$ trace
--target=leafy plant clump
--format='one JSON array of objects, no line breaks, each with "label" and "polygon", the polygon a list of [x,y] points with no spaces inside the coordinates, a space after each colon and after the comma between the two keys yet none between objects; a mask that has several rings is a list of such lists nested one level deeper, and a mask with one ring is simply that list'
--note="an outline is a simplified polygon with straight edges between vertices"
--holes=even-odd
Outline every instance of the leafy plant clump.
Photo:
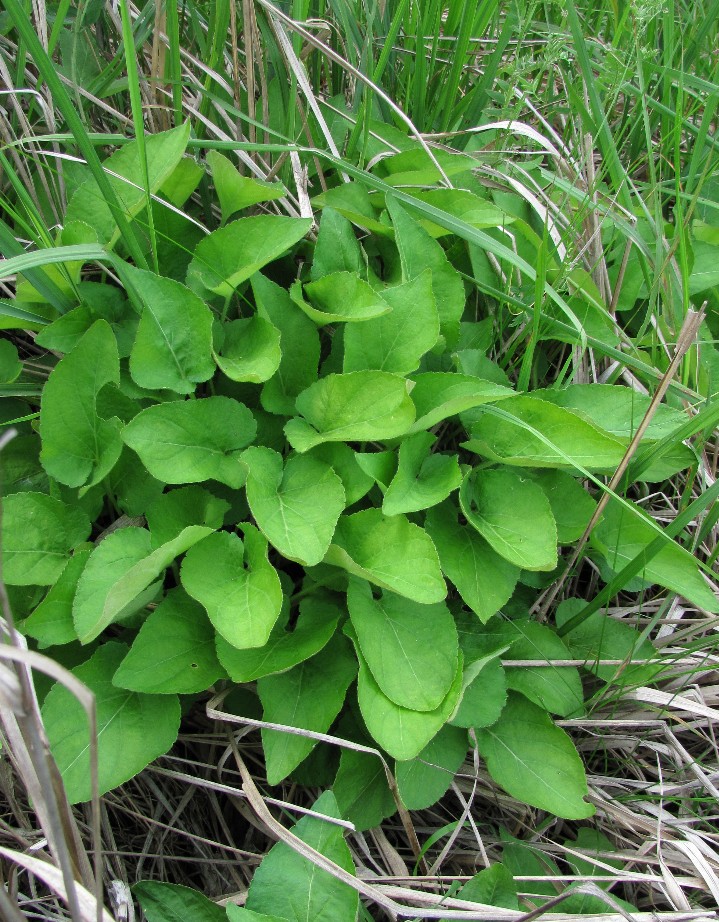
[{"label": "leafy plant clump", "polygon": [[[33,395],[17,390],[18,437],[4,449],[3,574],[25,635],[73,671],[97,696],[100,793],[114,789],[174,746],[184,708],[241,684],[250,695],[227,697],[225,707],[237,716],[306,731],[261,730],[268,784],[299,776],[331,785],[322,809],[367,830],[401,808],[422,809],[442,798],[472,744],[499,785],[515,799],[563,818],[581,820],[593,815],[582,758],[557,719],[582,717],[596,689],[651,682],[663,665],[645,635],[572,597],[539,618],[543,591],[563,576],[565,548],[586,553],[606,584],[669,588],[705,611],[719,612],[717,598],[691,553],[669,539],[627,494],[633,484],[661,481],[694,464],[681,408],[660,405],[619,493],[614,490],[585,547],[584,538],[609,475],[620,465],[651,400],[624,386],[573,384],[529,390],[524,369],[514,381],[493,358],[497,320],[472,285],[490,263],[465,232],[482,228],[489,245],[514,221],[475,179],[471,157],[446,158],[467,189],[441,196],[441,208],[379,180],[372,195],[362,184],[341,184],[316,200],[320,221],[262,213],[243,216],[247,209],[285,194],[283,188],[242,177],[224,155],[212,151],[202,163],[187,154],[188,125],[125,145],[104,163],[118,208],[111,208],[88,167],[73,169],[71,196],[52,265],[40,251],[20,259],[16,299],[1,306],[4,327],[36,330],[35,344],[52,366],[31,421]],[[87,723],[83,707],[58,684],[45,695],[43,710],[48,736],[72,803],[91,798]],[[540,275],[536,295],[556,300],[534,339],[581,343],[583,324],[606,325],[587,277],[558,293]],[[210,234],[194,221],[191,194],[210,180],[223,218]],[[428,170],[425,152],[409,144],[384,171]],[[1,354],[8,381],[23,371],[16,354]],[[317,746],[328,733],[356,748]]]}]

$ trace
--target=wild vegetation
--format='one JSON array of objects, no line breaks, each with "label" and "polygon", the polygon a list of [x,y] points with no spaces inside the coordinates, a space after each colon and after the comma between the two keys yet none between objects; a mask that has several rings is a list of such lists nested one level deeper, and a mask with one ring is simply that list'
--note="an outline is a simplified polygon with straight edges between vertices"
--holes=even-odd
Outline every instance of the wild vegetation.
[{"label": "wild vegetation", "polygon": [[716,137],[719,0],[529,0],[512,3],[397,0],[147,4],[5,2],[0,17],[0,192],[2,563],[1,917],[15,919],[277,920],[594,918],[688,920],[713,917],[719,894],[717,823],[717,442],[719,187]]}]

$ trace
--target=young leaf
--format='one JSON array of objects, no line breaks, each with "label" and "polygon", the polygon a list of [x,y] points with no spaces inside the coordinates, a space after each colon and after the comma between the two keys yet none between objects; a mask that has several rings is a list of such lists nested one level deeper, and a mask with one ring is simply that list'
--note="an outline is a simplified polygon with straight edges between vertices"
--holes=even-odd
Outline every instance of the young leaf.
[{"label": "young leaf", "polygon": [[267,541],[252,525],[244,524],[244,544],[236,534],[221,532],[213,534],[198,544],[186,555],[181,568],[182,583],[187,593],[201,603],[218,632],[232,645],[240,649],[264,646],[280,613],[282,602],[282,589],[278,575],[267,559]]},{"label": "young leaf", "polygon": [[248,503],[257,524],[270,542],[283,556],[309,566],[316,565],[324,558],[333,536],[338,519],[345,506],[345,493],[340,479],[329,466],[309,456],[295,456],[288,459],[283,467],[282,456],[270,449],[256,446],[246,450],[242,457],[249,470],[246,488]]},{"label": "young leaf", "polygon": [[455,586],[464,602],[485,623],[512,597],[520,572],[519,568],[496,553],[485,539],[472,527],[458,524],[457,511],[452,503],[448,502],[428,510],[425,526],[438,551],[442,570]]},{"label": "young leaf", "polygon": [[290,298],[317,326],[323,326],[332,323],[347,322],[352,326],[353,322],[362,322],[362,326],[373,319],[389,313],[392,309],[389,303],[355,273],[342,272],[327,275],[304,286],[305,293],[309,299],[310,304],[303,298],[301,282],[294,283],[290,289]]},{"label": "young leaf", "polygon": [[230,507],[228,502],[215,496],[205,488],[195,485],[190,485],[172,490],[159,496],[146,510],[147,523],[151,534],[153,548],[157,547],[174,538],[185,528],[191,525],[201,525],[216,530],[223,526],[224,518]]},{"label": "young leaf", "polygon": [[472,877],[457,894],[458,899],[519,911],[520,907],[517,894],[517,888],[511,873],[502,863],[495,863]]},{"label": "young leaf", "polygon": [[507,701],[507,686],[505,670],[501,664],[499,655],[487,656],[478,662],[466,662],[464,673],[462,697],[457,709],[450,719],[450,724],[464,728],[475,728],[491,726],[497,721]]},{"label": "young leaf", "polygon": [[257,315],[247,318],[235,320],[220,327],[221,335],[221,344],[217,346],[219,353],[215,351],[215,359],[220,370],[233,381],[255,383],[261,383],[270,379],[278,369],[281,361],[280,332],[271,322]]},{"label": "young leaf", "polygon": [[173,560],[211,533],[212,529],[200,526],[188,526],[178,535],[155,550],[152,549],[150,534],[146,529],[132,527],[122,528],[110,534],[94,549],[80,578],[73,605],[73,617],[78,637],[82,643],[87,643],[95,638],[122,613],[125,608],[160,576]]},{"label": "young leaf", "polygon": [[377,743],[392,757],[402,761],[415,758],[448,720],[455,708],[460,696],[462,681],[462,656],[452,685],[446,697],[437,709],[430,711],[417,711],[398,706],[384,695],[375,681],[356,644],[359,663],[358,692],[359,707],[368,730]]},{"label": "young leaf", "polygon": [[415,408],[408,394],[405,380],[399,376],[380,371],[361,371],[347,374],[330,374],[310,386],[297,397],[296,408],[303,418],[295,418],[286,423],[285,432],[290,443],[298,452],[304,452],[316,445],[330,441],[381,441],[399,436],[407,432],[414,419]]},{"label": "young leaf", "polygon": [[408,810],[422,810],[431,807],[441,799],[449,788],[457,772],[464,761],[468,748],[467,734],[465,730],[451,726],[444,726],[414,759],[396,763],[395,773],[397,784],[402,801]]},{"label": "young leaf", "polygon": [[[423,355],[435,345],[439,336],[439,320],[432,287],[432,276],[428,269],[412,280],[398,286],[382,290],[382,299],[391,308],[391,312],[359,326],[351,325],[345,330],[344,337],[345,350],[343,372],[349,372],[375,369],[402,374],[407,374],[416,370]],[[329,276],[321,282],[329,281]]]},{"label": "young leaf", "polygon": [[251,283],[259,316],[271,322],[280,332],[281,359],[278,370],[263,387],[261,395],[262,406],[268,412],[289,416],[295,413],[295,398],[317,379],[320,350],[319,334],[316,325],[293,306],[287,291],[265,277],[260,272],[252,277]]},{"label": "young leaf", "polygon": [[40,433],[42,440],[41,462],[49,475],[67,486],[78,487],[88,483],[92,485],[107,475],[119,458],[122,448],[119,419],[104,420],[99,417],[96,406],[99,392],[107,384],[120,384],[119,361],[116,341],[110,326],[100,319],[87,331],[73,351],[60,361],[51,373],[43,390],[40,414]]},{"label": "young leaf", "polygon": [[[88,660],[71,671],[95,695],[97,713],[99,793],[103,794],[133,777],[159,756],[167,752],[176,740],[180,721],[180,706],[177,697],[140,694],[119,689],[112,685],[111,679],[127,651],[126,645],[108,641]],[[59,683],[48,692],[42,708],[42,715],[53,755],[61,772],[69,800],[73,803],[88,801],[91,796],[88,720],[83,707],[74,695]]]},{"label": "young leaf", "polygon": [[41,648],[51,646],[67,644],[77,639],[72,614],[72,606],[80,576],[83,571],[91,552],[89,547],[75,553],[68,561],[56,581],[40,604],[32,612],[22,625],[23,633],[37,640]]},{"label": "young leaf", "polygon": [[22,370],[23,366],[20,360],[16,346],[10,340],[2,339],[0,342],[0,383],[11,383],[18,378]]},{"label": "young leaf", "polygon": [[90,520],[81,509],[69,507],[59,500],[42,493],[24,492],[7,496],[3,503],[2,526],[2,546],[3,580],[10,585],[52,585],[58,578],[67,564],[72,550],[88,538],[91,528]]},{"label": "young leaf", "polygon": [[396,811],[397,807],[389,787],[384,767],[377,756],[364,752],[343,748],[337,773],[332,789],[343,817],[354,824],[355,828],[360,832],[379,826],[385,818],[392,816]]},{"label": "young leaf", "polygon": [[385,591],[380,599],[374,599],[369,583],[351,578],[347,598],[351,619],[363,657],[382,693],[399,706],[420,711],[431,711],[438,708],[447,695],[456,675],[458,656],[458,641],[454,621],[445,604],[441,602],[430,605],[423,605]]},{"label": "young leaf", "polygon": [[201,606],[185,594],[181,588],[173,589],[144,622],[128,653],[115,673],[112,681],[116,686],[134,691],[158,694],[190,694],[206,690],[225,674],[215,653],[215,632]]},{"label": "young leaf", "polygon": [[[281,674],[267,676],[258,680],[258,693],[263,705],[263,720],[321,733],[327,731],[341,709],[348,688],[356,676],[357,666],[349,644],[343,636],[337,634],[320,653]],[[304,736],[262,728],[262,737],[268,784],[278,784],[311,753],[318,741]]]},{"label": "young leaf", "polygon": [[310,274],[313,281],[337,272],[345,272],[361,274],[365,271],[365,267],[360,246],[349,221],[338,212],[331,208],[325,208],[322,213]]},{"label": "young leaf", "polygon": [[312,220],[270,215],[260,215],[237,220],[215,231],[202,239],[197,246],[187,273],[187,285],[200,293],[207,289],[225,298],[231,297],[237,287],[304,237],[311,227]]},{"label": "young leaf", "polygon": [[160,277],[151,272],[127,267],[124,271],[132,288],[142,302],[143,308],[130,358],[130,373],[136,384],[145,389],[168,389],[184,395],[193,394],[197,384],[209,380],[215,371],[211,351],[212,341],[212,314],[206,304],[192,291],[173,279]]},{"label": "young leaf", "polygon": [[467,520],[488,542],[497,553],[514,565],[530,570],[552,570],[557,564],[557,530],[548,500],[542,490],[528,478],[507,469],[472,471],[465,479],[459,493],[461,509]]},{"label": "young leaf", "polygon": [[147,922],[227,922],[228,917],[224,908],[214,903],[201,893],[188,887],[157,881],[148,880],[135,883],[132,887],[132,893],[139,903]]},{"label": "young leaf", "polygon": [[220,204],[223,224],[235,213],[258,203],[279,199],[286,195],[286,190],[280,182],[270,183],[243,176],[229,159],[217,151],[209,150],[206,158],[212,172],[212,177]]},{"label": "young leaf", "polygon": [[426,372],[414,376],[414,385],[411,395],[416,408],[417,418],[409,431],[413,433],[429,429],[441,421],[457,414],[484,404],[496,402],[514,396],[514,392],[508,388],[488,380],[458,373],[440,372]]},{"label": "young leaf", "polygon": [[567,819],[584,819],[594,814],[594,807],[583,799],[588,793],[584,766],[569,736],[562,730],[555,726],[545,711],[520,694],[513,692],[497,723],[491,727],[477,731],[477,745],[493,778],[512,796],[523,802]]},{"label": "young leaf", "polygon": [[[319,867],[310,860],[303,857],[283,842],[277,842],[255,872],[248,892],[247,909],[259,913],[272,913],[289,922],[355,922],[359,905],[358,892]],[[342,827],[308,815],[302,819],[292,828],[292,832],[303,841],[351,874],[355,871],[349,848],[344,841]],[[339,819],[339,810],[333,794],[327,791],[313,805],[313,811]]]},{"label": "young leaf", "polygon": [[126,444],[135,451],[151,474],[166,483],[186,484],[214,479],[238,490],[245,481],[245,467],[240,462],[241,451],[252,442],[256,433],[256,423],[250,410],[243,404],[225,396],[214,396],[199,400],[176,401],[152,406],[138,414],[123,430],[122,437]]},{"label": "young leaf", "polygon": [[446,595],[446,586],[442,577],[436,550],[430,538],[422,528],[411,523],[403,516],[384,517],[381,510],[372,508],[340,518],[333,542],[324,560],[378,586],[423,604],[430,604],[442,601]]},{"label": "young leaf", "polygon": [[386,491],[382,507],[384,514],[391,516],[397,514],[414,512],[434,506],[446,499],[463,482],[457,455],[432,454],[431,449],[438,439],[430,432],[421,432],[404,440],[400,446],[397,471]]},{"label": "young leaf", "polygon": [[300,613],[293,631],[288,631],[286,624],[277,622],[273,628],[267,643],[260,648],[240,650],[232,646],[218,634],[216,641],[217,652],[220,661],[232,680],[239,683],[250,682],[267,675],[283,672],[312,657],[325,647],[334,633],[342,613],[339,607],[328,598],[310,597],[300,603]]}]

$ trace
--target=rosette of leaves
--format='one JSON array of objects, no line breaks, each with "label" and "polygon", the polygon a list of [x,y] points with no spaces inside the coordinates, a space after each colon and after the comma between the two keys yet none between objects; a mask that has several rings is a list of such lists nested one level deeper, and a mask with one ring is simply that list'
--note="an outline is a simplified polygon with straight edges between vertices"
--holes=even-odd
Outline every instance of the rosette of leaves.
[{"label": "rosette of leaves", "polygon": [[[556,815],[580,820],[592,814],[582,759],[557,719],[584,713],[584,681],[620,682],[619,671],[591,665],[596,659],[650,658],[654,651],[634,630],[599,613],[581,620],[581,603],[564,618],[561,637],[553,620],[536,624],[528,612],[539,591],[553,580],[562,550],[580,539],[595,507],[594,484],[617,466],[646,407],[641,396],[617,386],[519,392],[492,358],[492,322],[467,298],[467,245],[390,196],[370,200],[359,185],[327,198],[314,245],[307,239],[310,221],[246,210],[283,190],[246,179],[218,155],[201,165],[185,153],[187,132],[181,127],[153,139],[150,210],[164,235],[153,243],[139,160],[131,143],[107,165],[130,184],[125,211],[151,268],[130,265],[109,210],[95,208],[98,192],[91,178],[75,185],[66,226],[103,245],[114,275],[88,277],[81,264],[55,267],[74,306],[61,314],[26,280],[18,288],[52,369],[40,393],[15,401],[14,418],[40,413],[4,451],[3,561],[13,604],[30,641],[69,664],[97,697],[101,792],[123,783],[172,746],[180,724],[180,698],[235,684],[246,685],[266,721],[322,734],[333,731],[366,747],[342,752],[338,765],[312,738],[267,728],[262,736],[270,784],[293,776],[332,785],[340,814],[364,829],[396,810],[384,769],[394,772],[404,805],[421,809],[441,798],[467,753],[471,733],[490,773],[511,796]],[[87,729],[82,708],[56,686],[43,701],[48,736],[73,802],[88,798]],[[657,538],[656,529],[629,501],[613,501],[595,533],[590,551],[609,579]],[[638,574],[716,613],[717,601],[689,553],[670,541]],[[190,197],[206,170],[221,202],[223,225],[200,234]],[[683,418],[665,406],[646,435],[645,446],[660,445]],[[685,446],[662,454],[662,476],[691,462]],[[587,659],[587,670],[553,663]],[[380,229],[361,238],[354,225]]]}]

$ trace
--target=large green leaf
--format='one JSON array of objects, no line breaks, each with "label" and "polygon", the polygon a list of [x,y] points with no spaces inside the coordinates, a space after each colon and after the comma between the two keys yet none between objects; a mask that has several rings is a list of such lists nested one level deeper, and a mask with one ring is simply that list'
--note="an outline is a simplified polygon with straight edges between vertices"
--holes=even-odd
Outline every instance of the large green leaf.
[{"label": "large green leaf", "polygon": [[213,232],[201,240],[197,246],[187,274],[187,284],[199,293],[206,289],[228,299],[240,284],[248,279],[264,266],[274,260],[305,236],[312,224],[311,220],[272,215],[258,215],[237,220]]},{"label": "large green leaf", "polygon": [[280,332],[281,359],[278,370],[262,388],[261,401],[264,410],[286,416],[294,415],[296,397],[317,379],[320,350],[319,334],[316,325],[297,309],[291,301],[287,291],[265,277],[260,272],[252,276],[251,283],[259,316],[271,322]]},{"label": "large green leaf", "polygon": [[[416,370],[423,355],[435,345],[439,336],[439,320],[432,287],[432,274],[426,270],[410,282],[382,290],[382,300],[391,308],[391,312],[361,325],[350,325],[344,332],[344,373],[372,369],[405,374]],[[332,279],[328,276],[322,282]]]},{"label": "large green leaf", "polygon": [[351,579],[347,599],[351,619],[363,657],[382,693],[399,706],[420,711],[431,711],[438,708],[447,695],[456,675],[458,656],[458,641],[454,621],[446,605],[441,602],[430,605],[424,605],[386,591],[379,599],[375,599],[370,585],[366,581]]},{"label": "large green leaf", "polygon": [[464,602],[484,623],[512,597],[521,569],[496,553],[486,540],[471,526],[459,524],[456,509],[452,503],[448,502],[428,510],[425,526],[438,551],[442,570],[455,586]]},{"label": "large green leaf", "polygon": [[272,183],[260,181],[254,178],[243,176],[231,161],[218,151],[210,150],[205,157],[212,172],[212,178],[220,204],[223,224],[235,213],[256,204],[281,198],[287,194],[284,186],[278,182]]},{"label": "large green leaf", "polygon": [[312,320],[320,327],[330,323],[347,322],[352,326],[354,322],[361,322],[363,329],[366,322],[387,314],[392,310],[391,304],[359,277],[358,273],[342,271],[330,274],[305,285],[304,291],[310,303],[303,297],[301,283],[297,282],[290,288],[290,296],[295,304]]},{"label": "large green leaf", "polygon": [[[180,721],[180,705],[176,696],[139,694],[115,687],[110,680],[128,650],[123,644],[108,642],[101,646],[89,660],[71,671],[95,695],[97,713],[99,793],[103,794],[133,777],[159,756],[167,752],[176,740]],[[88,719],[83,707],[71,692],[57,683],[48,693],[42,708],[43,721],[54,757],[62,775],[70,803],[87,801],[91,797]]]},{"label": "large green leaf", "polygon": [[468,743],[466,731],[458,727],[444,726],[414,759],[397,762],[395,770],[396,781],[402,801],[409,810],[421,810],[429,808],[439,801],[449,788],[467,753]]},{"label": "large green leaf", "polygon": [[287,423],[285,430],[289,442],[297,451],[304,452],[321,443],[331,441],[381,441],[399,436],[406,433],[414,420],[415,408],[408,395],[406,381],[400,376],[380,371],[360,371],[347,374],[330,374],[310,386],[297,397],[296,408],[303,418],[294,418]]},{"label": "large green leaf", "polygon": [[107,384],[119,384],[119,360],[115,337],[109,325],[100,319],[87,331],[74,349],[60,361],[51,373],[43,390],[40,414],[40,433],[42,440],[41,462],[49,475],[64,484],[75,487],[98,482],[110,472],[121,454],[120,421],[115,418],[106,421],[97,414],[98,393]]},{"label": "large green leaf", "polygon": [[459,466],[457,455],[434,454],[431,450],[438,440],[431,432],[420,432],[402,441],[399,450],[397,470],[385,493],[382,509],[386,515],[414,512],[434,506],[446,499],[462,483],[462,473]]},{"label": "large green leaf", "polygon": [[153,550],[150,534],[146,529],[130,527],[120,529],[110,534],[94,549],[80,578],[73,605],[73,617],[78,637],[83,644],[91,641],[119,616],[127,606],[159,577],[175,558],[184,553],[212,532],[211,528],[200,526],[189,526],[168,542]]},{"label": "large green leaf", "polygon": [[430,604],[442,601],[446,595],[446,586],[442,577],[436,550],[430,538],[422,528],[411,523],[403,516],[385,517],[380,510],[372,508],[340,518],[333,542],[324,560],[378,586],[423,604]]},{"label": "large green leaf", "polygon": [[56,581],[40,604],[32,612],[22,625],[23,633],[36,639],[41,647],[67,644],[77,639],[72,613],[72,607],[80,575],[83,571],[91,552],[91,548],[85,548],[76,552],[67,563]]},{"label": "large green leaf", "polygon": [[377,743],[393,758],[404,761],[415,758],[446,723],[456,706],[461,692],[462,680],[462,656],[453,683],[447,695],[438,708],[432,711],[418,711],[398,706],[383,694],[361,654],[357,648],[359,664],[358,693],[359,707],[368,730]]},{"label": "large green leaf", "polygon": [[211,479],[215,479],[237,490],[245,482],[245,468],[240,459],[241,452],[252,442],[256,433],[256,424],[251,412],[244,404],[225,396],[214,396],[199,400],[176,401],[152,406],[138,414],[123,430],[122,438],[138,455],[152,475],[167,483],[196,483]]},{"label": "large green leaf", "polygon": [[508,388],[495,382],[464,374],[445,372],[425,372],[414,376],[414,385],[411,395],[416,408],[417,418],[409,431],[414,432],[423,431],[452,416],[487,403],[493,403],[514,396],[514,392]]},{"label": "large green leaf", "polygon": [[498,721],[492,727],[476,731],[477,745],[493,778],[512,796],[523,802],[567,819],[584,819],[594,814],[594,807],[583,799],[588,792],[584,766],[569,736],[561,729],[555,726],[545,711],[518,693],[512,692]]},{"label": "large green leaf", "polygon": [[[253,875],[247,898],[247,909],[256,912],[273,914],[291,922],[355,922],[359,904],[358,892],[300,855],[283,842],[278,842],[272,848]],[[356,873],[349,849],[344,840],[342,827],[312,816],[302,818],[291,831],[303,841],[351,874]],[[313,811],[337,818],[341,816],[333,794],[327,791],[313,804]]]},{"label": "large green leaf", "polygon": [[201,603],[218,632],[232,645],[240,649],[265,646],[280,613],[282,602],[282,590],[278,575],[267,559],[267,541],[252,525],[243,524],[244,544],[236,534],[220,532],[211,535],[191,549],[184,559],[181,570],[182,583],[188,594]]},{"label": "large green leaf", "polygon": [[335,442],[328,442],[317,446],[311,450],[310,456],[318,459],[329,465],[341,479],[345,492],[347,508],[352,505],[368,493],[373,485],[373,480],[363,469],[358,462],[356,455],[347,444]]},{"label": "large green leaf", "polygon": [[507,469],[471,471],[465,479],[460,490],[460,506],[469,524],[481,534],[498,554],[514,565],[529,570],[552,570],[557,564],[557,530],[549,502],[541,489],[527,477]]},{"label": "large green leaf", "polygon": [[[657,536],[657,531],[643,512],[636,506],[629,509],[615,501],[610,501],[600,522],[592,533],[591,543],[616,573],[631,561],[643,554],[646,548]],[[647,561],[639,575],[646,581],[655,583],[681,595],[700,607],[714,613],[719,612],[719,596],[702,575],[692,554],[673,541],[667,540],[666,544],[652,559]]]},{"label": "large green leaf", "polygon": [[72,550],[87,539],[92,527],[87,516],[80,508],[68,506],[59,500],[42,493],[24,492],[10,495],[4,499],[2,513],[2,577],[8,585],[52,585],[60,575],[68,562]]},{"label": "large green leaf", "polygon": [[[342,635],[337,635],[315,656],[280,674],[260,678],[256,686],[263,706],[263,720],[325,734],[341,709],[348,688],[356,676],[357,665],[349,643]],[[317,744],[317,740],[300,735],[262,728],[262,736],[268,784],[278,784],[307,757]]]},{"label": "large green leaf", "polygon": [[260,316],[256,315],[249,318],[235,320],[217,328],[215,359],[219,368],[230,379],[238,382],[261,383],[271,378],[279,368],[281,360],[280,331],[268,320]]},{"label": "large green leaf", "polygon": [[258,648],[241,650],[232,646],[218,634],[216,642],[219,659],[233,681],[240,683],[250,682],[267,675],[283,672],[312,657],[325,647],[334,633],[339,620],[343,613],[333,600],[321,597],[309,597],[300,603],[300,613],[292,630],[287,630],[287,624],[278,619],[266,644]]},{"label": "large green leaf", "polygon": [[554,469],[534,469],[528,472],[531,479],[540,486],[547,498],[557,527],[558,544],[562,545],[573,543],[581,538],[596,507],[596,502],[593,498],[572,475],[565,471]]},{"label": "large green leaf", "polygon": [[208,380],[214,374],[214,363],[212,359],[212,314],[206,304],[193,292],[178,282],[141,269],[125,269],[130,284],[142,303],[143,309],[130,357],[130,373],[136,384],[145,389],[169,389],[181,394],[192,394],[197,384]]},{"label": "large green leaf", "polygon": [[369,753],[343,748],[338,771],[333,784],[332,789],[343,817],[353,823],[359,832],[379,826],[384,819],[393,815],[397,808],[394,798],[389,788],[386,774],[383,764],[377,756]]},{"label": "large green leaf", "polygon": [[133,896],[138,900],[147,922],[227,922],[227,915],[224,908],[214,903],[198,891],[185,886],[150,880],[136,882],[132,887]]},{"label": "large green leaf", "polygon": [[153,547],[157,547],[175,537],[185,528],[191,525],[201,525],[216,530],[222,527],[225,515],[231,506],[228,502],[215,496],[204,488],[197,485],[189,485],[168,491],[161,495],[146,509],[145,513],[152,540]]},{"label": "large green leaf", "polygon": [[486,410],[471,424],[471,437],[464,447],[485,457],[508,464],[530,467],[570,467],[577,465],[591,471],[613,471],[623,458],[627,446],[614,436],[602,430],[579,414],[536,397],[530,395],[512,397],[502,402],[500,412],[508,416],[500,416]]},{"label": "large green leaf", "polygon": [[201,606],[185,594],[181,588],[174,588],[146,619],[135,639],[130,650],[113,677],[113,685],[130,690],[158,694],[190,694],[204,691],[225,675],[215,653],[215,632]]},{"label": "large green leaf", "polygon": [[345,506],[345,493],[340,479],[328,465],[310,456],[295,456],[288,459],[284,465],[281,455],[268,448],[256,446],[246,450],[242,457],[249,470],[246,488],[248,502],[256,523],[273,546],[284,556],[308,566],[316,565],[324,558],[333,536],[338,519]]}]

